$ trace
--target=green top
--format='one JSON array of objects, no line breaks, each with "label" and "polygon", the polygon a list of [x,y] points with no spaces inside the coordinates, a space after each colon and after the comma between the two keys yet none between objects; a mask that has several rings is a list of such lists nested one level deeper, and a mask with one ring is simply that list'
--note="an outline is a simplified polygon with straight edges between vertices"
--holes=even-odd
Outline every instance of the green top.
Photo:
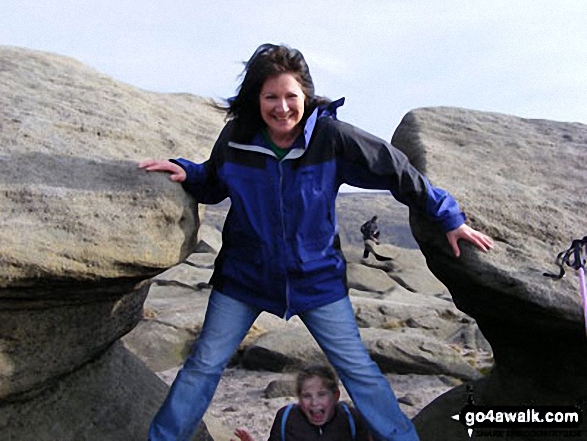
[{"label": "green top", "polygon": [[271,149],[276,155],[280,161],[282,159],[289,153],[289,148],[281,148],[276,145],[271,139],[266,128],[265,127],[262,131],[263,136]]}]

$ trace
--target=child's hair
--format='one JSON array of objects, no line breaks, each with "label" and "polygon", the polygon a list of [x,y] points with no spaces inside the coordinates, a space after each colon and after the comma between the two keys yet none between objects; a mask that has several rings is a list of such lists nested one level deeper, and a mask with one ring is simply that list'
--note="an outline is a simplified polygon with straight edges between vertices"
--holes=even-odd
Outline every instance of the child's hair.
[{"label": "child's hair", "polygon": [[315,377],[322,379],[325,387],[333,393],[338,390],[338,379],[333,369],[329,366],[325,365],[314,364],[302,368],[298,374],[296,380],[296,392],[298,396],[300,395],[304,382],[309,379]]}]

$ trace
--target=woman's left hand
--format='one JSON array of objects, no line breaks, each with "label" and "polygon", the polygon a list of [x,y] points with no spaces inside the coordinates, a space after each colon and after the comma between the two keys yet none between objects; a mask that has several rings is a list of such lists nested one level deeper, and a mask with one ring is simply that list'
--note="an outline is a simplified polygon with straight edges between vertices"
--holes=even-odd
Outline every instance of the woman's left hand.
[{"label": "woman's left hand", "polygon": [[463,224],[455,229],[446,233],[447,238],[455,256],[460,257],[460,250],[458,246],[458,240],[463,239],[470,242],[483,252],[486,252],[493,248],[493,240],[488,236],[472,228],[465,224]]}]

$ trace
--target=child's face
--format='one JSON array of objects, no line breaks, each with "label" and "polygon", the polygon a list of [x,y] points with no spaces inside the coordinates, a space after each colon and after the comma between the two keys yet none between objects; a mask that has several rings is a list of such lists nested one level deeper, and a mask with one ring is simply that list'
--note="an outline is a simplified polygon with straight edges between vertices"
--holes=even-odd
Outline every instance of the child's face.
[{"label": "child's face", "polygon": [[334,392],[326,388],[322,379],[318,377],[311,377],[303,382],[299,397],[299,405],[302,411],[306,416],[311,424],[319,426],[323,425],[333,417],[338,400],[340,396],[340,392],[338,389]]}]

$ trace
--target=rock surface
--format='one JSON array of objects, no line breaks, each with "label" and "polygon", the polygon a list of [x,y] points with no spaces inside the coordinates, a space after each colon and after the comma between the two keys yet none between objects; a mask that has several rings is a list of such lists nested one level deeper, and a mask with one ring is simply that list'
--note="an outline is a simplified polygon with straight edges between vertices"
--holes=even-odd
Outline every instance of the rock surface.
[{"label": "rock surface", "polygon": [[[0,419],[3,433],[15,434],[13,439],[26,440],[85,439],[124,440],[145,439],[148,424],[164,393],[155,376],[135,376],[140,369],[130,353],[113,358],[108,348],[139,322],[147,290],[138,283],[176,264],[194,251],[199,223],[197,207],[181,188],[161,174],[149,174],[136,168],[143,158],[185,156],[197,161],[206,158],[223,121],[201,98],[183,94],[157,94],[140,90],[111,79],[68,57],[11,47],[0,47],[0,282]],[[143,409],[126,409],[144,391],[154,392],[144,399]],[[84,405],[78,387],[87,387],[97,393],[88,392]],[[112,392],[109,403],[104,394]],[[111,367],[122,363],[120,371]]]},{"label": "rock surface", "polygon": [[0,287],[13,289],[35,285],[40,278],[48,285],[71,281],[92,282],[106,278],[138,278],[173,265],[193,251],[197,221],[194,216],[193,204],[179,185],[172,183],[162,174],[149,174],[137,169],[137,162],[148,157],[160,158],[186,156],[197,161],[205,159],[221,126],[221,116],[206,106],[204,99],[186,94],[159,94],[143,91],[115,81],[70,58],[17,48],[0,47],[0,189],[0,205],[4,214],[0,221],[0,241],[3,245],[0,263]]},{"label": "rock surface", "polygon": [[[40,440],[99,440],[103,441],[142,440],[147,439],[145,423],[149,421],[158,409],[167,392],[167,385],[118,342],[110,348],[98,359],[90,362],[58,382],[54,382],[52,386],[31,400],[4,403],[0,409],[0,426],[3,440],[27,441]],[[203,425],[195,436],[193,440],[212,441]]]},{"label": "rock surface", "polygon": [[[587,214],[583,189],[587,186],[587,176],[584,165],[587,148],[587,125],[524,119],[507,115],[454,108],[426,108],[415,110],[407,114],[393,136],[393,144],[404,151],[416,167],[427,174],[433,184],[450,190],[468,216],[470,224],[493,237],[497,245],[492,252],[485,255],[464,244],[461,259],[453,258],[437,229],[417,213],[410,213],[410,225],[432,271],[448,288],[458,308],[474,318],[493,349],[497,366],[488,378],[473,384],[475,402],[491,405],[519,404],[572,405],[587,401],[587,344],[576,275],[569,269],[569,276],[560,281],[543,277],[543,271],[559,273],[553,263],[557,253],[569,247],[572,239],[583,237]],[[446,402],[437,404],[446,407],[425,412],[417,418],[418,428],[425,432],[424,440],[435,439],[435,433],[446,433],[454,422],[448,418],[458,412],[464,403]],[[468,436],[462,426],[459,439]]]}]

